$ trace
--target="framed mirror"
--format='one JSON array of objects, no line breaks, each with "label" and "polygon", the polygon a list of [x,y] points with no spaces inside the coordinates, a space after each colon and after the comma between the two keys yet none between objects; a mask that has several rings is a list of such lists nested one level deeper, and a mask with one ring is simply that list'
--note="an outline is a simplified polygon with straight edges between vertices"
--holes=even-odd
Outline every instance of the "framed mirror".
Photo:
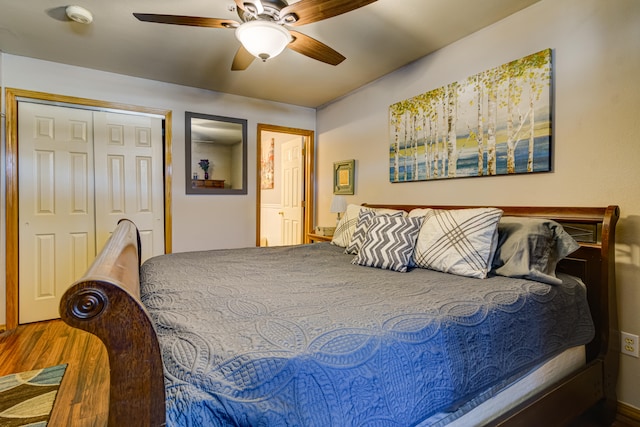
[{"label": "framed mirror", "polygon": [[186,153],[185,157],[186,183],[186,194],[247,194],[247,120],[189,112],[185,112],[185,124],[186,136],[185,143]]}]

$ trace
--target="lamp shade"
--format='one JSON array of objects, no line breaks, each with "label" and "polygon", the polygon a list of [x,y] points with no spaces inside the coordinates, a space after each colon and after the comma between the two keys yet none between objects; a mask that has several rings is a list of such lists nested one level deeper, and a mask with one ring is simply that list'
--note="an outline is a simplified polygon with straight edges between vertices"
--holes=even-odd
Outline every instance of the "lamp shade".
[{"label": "lamp shade", "polygon": [[332,213],[342,213],[346,211],[347,205],[346,199],[344,196],[338,195],[334,195],[332,201],[330,209],[331,214]]},{"label": "lamp shade", "polygon": [[280,54],[292,39],[291,35],[287,29],[282,26],[270,21],[261,21],[259,20],[246,22],[240,25],[235,32],[237,38],[242,44],[246,50],[256,57],[265,61]]}]

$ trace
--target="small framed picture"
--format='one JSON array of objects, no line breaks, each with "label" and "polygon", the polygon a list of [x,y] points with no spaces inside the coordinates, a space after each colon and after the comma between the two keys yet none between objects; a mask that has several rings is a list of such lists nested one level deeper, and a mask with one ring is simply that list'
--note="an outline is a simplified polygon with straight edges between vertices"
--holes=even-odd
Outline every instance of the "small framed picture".
[{"label": "small framed picture", "polygon": [[354,177],[355,159],[337,162],[334,162],[334,166],[333,183],[334,181],[333,193],[339,195],[354,195]]}]

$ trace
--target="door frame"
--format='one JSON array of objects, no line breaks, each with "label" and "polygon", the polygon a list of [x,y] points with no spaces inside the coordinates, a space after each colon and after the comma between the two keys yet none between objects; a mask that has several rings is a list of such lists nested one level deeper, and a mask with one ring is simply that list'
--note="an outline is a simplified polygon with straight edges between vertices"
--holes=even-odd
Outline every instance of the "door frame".
[{"label": "door frame", "polygon": [[303,147],[304,153],[304,183],[303,228],[303,243],[310,243],[308,235],[312,233],[314,225],[315,199],[315,174],[314,170],[315,162],[315,152],[314,131],[310,130],[278,126],[258,123],[257,128],[257,141],[256,206],[256,246],[260,246],[261,204],[261,158],[262,148],[261,144],[263,131],[288,134],[304,137]]},{"label": "door frame", "polygon": [[54,104],[61,103],[88,107],[95,109],[158,115],[163,117],[164,123],[164,173],[164,219],[165,253],[170,253],[172,245],[171,190],[172,176],[172,166],[171,147],[172,111],[69,96],[11,88],[5,88],[6,114],[5,153],[6,229],[6,326],[8,330],[15,329],[19,323],[18,311],[19,265],[18,250],[19,240],[18,223],[19,219],[18,200],[18,105],[19,99],[30,99],[35,102],[42,101]]}]

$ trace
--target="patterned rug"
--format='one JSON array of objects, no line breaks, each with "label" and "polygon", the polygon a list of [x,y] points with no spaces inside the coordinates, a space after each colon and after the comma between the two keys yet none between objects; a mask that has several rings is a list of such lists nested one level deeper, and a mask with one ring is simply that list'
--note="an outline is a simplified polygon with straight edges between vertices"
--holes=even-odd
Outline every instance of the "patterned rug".
[{"label": "patterned rug", "polygon": [[47,425],[59,387],[67,365],[63,364],[56,366],[0,377],[0,427],[26,426],[33,427],[43,427]]}]

